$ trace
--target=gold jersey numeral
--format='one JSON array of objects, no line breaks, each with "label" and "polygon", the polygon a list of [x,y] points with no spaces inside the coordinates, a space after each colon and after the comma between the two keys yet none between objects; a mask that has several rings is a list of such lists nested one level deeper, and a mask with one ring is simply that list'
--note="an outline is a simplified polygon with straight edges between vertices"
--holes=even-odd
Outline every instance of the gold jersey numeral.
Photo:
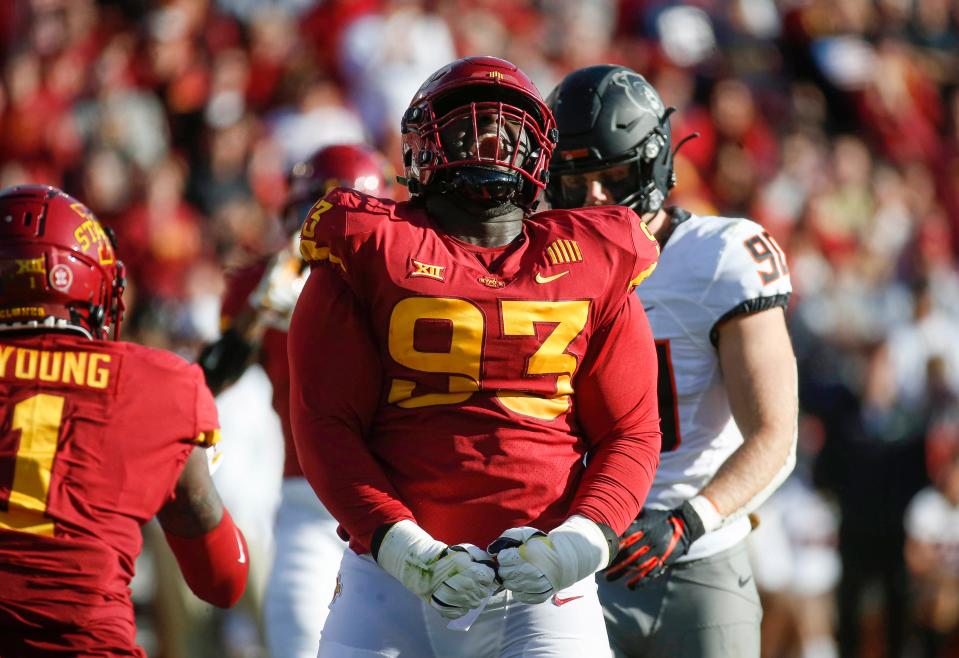
[{"label": "gold jersey numeral", "polygon": [[0,511],[0,528],[50,536],[54,535],[54,524],[45,515],[48,499],[53,462],[57,451],[64,404],[64,397],[55,395],[37,394],[19,402],[14,406],[11,429],[21,431],[19,446],[16,454],[13,480],[6,513]]},{"label": "gold jersey numeral", "polygon": [[[388,343],[390,356],[399,364],[415,371],[448,375],[448,391],[414,395],[416,381],[396,377],[391,383],[387,401],[404,408],[464,403],[478,390],[486,324],[481,310],[470,301],[452,298],[412,297],[399,302],[391,314]],[[577,358],[565,351],[586,325],[590,301],[501,301],[500,305],[504,334],[512,336],[535,336],[537,323],[556,324],[537,350],[527,359],[523,376],[556,375],[556,389],[554,394],[546,396],[499,390],[495,397],[506,409],[518,414],[544,420],[553,420],[570,409],[570,396],[573,392],[572,377],[577,365]],[[417,321],[447,321],[453,328],[448,352],[429,352],[417,350],[414,345],[414,332]]]}]

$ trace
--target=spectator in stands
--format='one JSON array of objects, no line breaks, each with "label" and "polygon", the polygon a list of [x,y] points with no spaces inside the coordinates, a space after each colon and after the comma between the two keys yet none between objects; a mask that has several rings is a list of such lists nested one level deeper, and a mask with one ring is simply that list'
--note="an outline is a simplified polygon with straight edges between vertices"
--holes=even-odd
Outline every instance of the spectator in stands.
[{"label": "spectator in stands", "polygon": [[906,532],[905,557],[915,591],[914,612],[919,629],[926,658],[941,658],[954,654],[959,647],[956,633],[959,628],[959,405],[932,427],[927,438],[927,461],[932,485],[919,492],[909,503],[905,521]]}]

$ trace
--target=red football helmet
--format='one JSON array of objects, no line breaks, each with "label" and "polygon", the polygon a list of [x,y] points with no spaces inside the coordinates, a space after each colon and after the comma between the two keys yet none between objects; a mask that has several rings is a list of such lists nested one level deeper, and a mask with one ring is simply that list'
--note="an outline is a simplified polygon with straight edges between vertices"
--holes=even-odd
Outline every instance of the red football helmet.
[{"label": "red football helmet", "polygon": [[112,332],[113,339],[118,339],[123,310],[124,266],[116,257],[112,236],[86,206],[58,189],[43,185],[23,185],[0,190],[0,330],[55,329],[78,331],[91,338],[105,338]]},{"label": "red football helmet", "polygon": [[389,193],[392,169],[384,156],[371,147],[364,144],[336,144],[321,148],[308,158],[294,165],[290,173],[287,205],[284,212],[284,228],[290,233],[298,230],[308,208],[334,187],[348,187],[372,196],[383,196]]},{"label": "red football helmet", "polygon": [[459,193],[471,201],[486,205],[510,202],[529,210],[548,180],[548,163],[558,138],[552,114],[532,81],[511,62],[486,56],[459,59],[434,73],[419,89],[401,120],[405,174],[411,194],[416,195],[428,189]]}]

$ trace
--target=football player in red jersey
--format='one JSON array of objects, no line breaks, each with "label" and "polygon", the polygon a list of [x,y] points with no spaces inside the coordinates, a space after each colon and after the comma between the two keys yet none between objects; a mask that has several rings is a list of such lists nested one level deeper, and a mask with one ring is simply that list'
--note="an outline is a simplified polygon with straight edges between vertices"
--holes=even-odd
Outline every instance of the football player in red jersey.
[{"label": "football player in red jersey", "polygon": [[117,341],[122,314],[123,266],[117,259],[111,236],[84,205],[53,187],[30,185],[0,190],[0,655],[23,658],[69,655],[146,656],[135,643],[134,615],[128,587],[141,546],[140,525],[157,516],[189,586],[201,598],[219,607],[231,607],[244,592],[249,567],[245,539],[222,504],[210,478],[205,448],[215,445],[219,434],[217,412],[200,370],[170,353]]},{"label": "football player in red jersey", "polygon": [[[217,393],[241,376],[255,353],[273,388],[272,404],[279,417],[286,446],[281,498],[274,525],[274,559],[264,601],[264,623],[268,647],[274,656],[286,658],[314,658],[320,633],[336,586],[336,575],[345,544],[336,534],[337,523],[318,500],[303,476],[293,443],[289,417],[289,368],[287,354],[288,319],[307,275],[306,266],[292,244],[277,253],[231,275],[221,311],[222,337],[202,352],[199,362],[212,389]],[[390,190],[387,180],[389,166],[384,156],[364,144],[338,144],[324,147],[291,169],[287,207],[282,220],[285,233],[297,244],[300,220],[317,200],[334,187],[348,187],[373,196],[385,196]]]},{"label": "football player in red jersey", "polygon": [[322,634],[319,656],[608,656],[609,649],[593,575],[614,556],[619,536],[642,506],[658,463],[660,436],[656,399],[656,354],[643,309],[631,291],[656,267],[657,244],[633,211],[622,207],[533,213],[557,136],[550,111],[530,80],[511,63],[488,56],[456,60],[427,79],[401,121],[406,174],[413,200],[396,203],[341,189],[333,190],[309,211],[301,233],[301,251],[314,267],[296,306],[290,330],[291,408],[295,443],[307,478],[351,539],[340,569],[340,586]]}]

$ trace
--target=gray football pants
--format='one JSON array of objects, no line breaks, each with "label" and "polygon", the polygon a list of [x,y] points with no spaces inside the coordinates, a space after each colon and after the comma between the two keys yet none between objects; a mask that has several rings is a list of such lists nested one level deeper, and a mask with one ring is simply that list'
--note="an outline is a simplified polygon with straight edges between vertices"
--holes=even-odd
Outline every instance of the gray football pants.
[{"label": "gray football pants", "polygon": [[744,542],[732,548],[704,559],[674,565],[665,575],[631,591],[625,587],[625,578],[608,584],[602,574],[598,574],[599,592],[612,648],[616,658],[760,658],[760,625],[762,611]]}]

